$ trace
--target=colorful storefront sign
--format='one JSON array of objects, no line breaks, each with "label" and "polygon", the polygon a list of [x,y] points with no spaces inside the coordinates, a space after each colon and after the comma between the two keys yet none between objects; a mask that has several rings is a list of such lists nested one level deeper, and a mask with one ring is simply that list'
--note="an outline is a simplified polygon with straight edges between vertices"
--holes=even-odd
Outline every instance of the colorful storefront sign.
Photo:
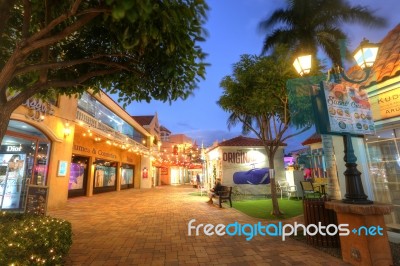
[{"label": "colorful storefront sign", "polygon": [[397,88],[371,97],[370,96],[371,108],[374,120],[377,121],[400,116],[400,87]]}]

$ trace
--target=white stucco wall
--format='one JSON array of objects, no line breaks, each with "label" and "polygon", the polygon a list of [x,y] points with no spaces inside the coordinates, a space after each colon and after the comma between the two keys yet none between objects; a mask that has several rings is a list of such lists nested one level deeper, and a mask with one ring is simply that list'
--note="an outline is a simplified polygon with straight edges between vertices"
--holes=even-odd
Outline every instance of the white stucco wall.
[{"label": "white stucco wall", "polygon": [[[245,172],[252,169],[269,168],[268,158],[264,148],[260,147],[255,148],[253,147],[245,147],[239,146],[229,147],[219,147],[209,153],[209,159],[214,161],[217,166],[217,177],[221,174],[222,184],[224,185],[237,187],[242,192],[248,194],[265,194],[270,192],[270,188],[269,184],[251,185],[253,184],[235,184],[233,181],[233,176],[235,172]],[[274,164],[276,173],[275,176],[277,180],[285,179],[285,173],[283,155],[283,148],[279,148],[275,156]]]}]

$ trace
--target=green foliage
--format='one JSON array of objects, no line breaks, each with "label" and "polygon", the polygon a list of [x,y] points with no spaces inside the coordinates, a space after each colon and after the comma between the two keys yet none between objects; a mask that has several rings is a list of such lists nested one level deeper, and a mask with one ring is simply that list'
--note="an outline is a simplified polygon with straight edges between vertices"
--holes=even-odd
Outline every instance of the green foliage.
[{"label": "green foliage", "polygon": [[242,55],[240,61],[233,66],[233,75],[224,77],[220,84],[224,90],[222,95],[217,103],[226,111],[232,113],[230,123],[234,124],[239,121],[244,124],[244,132],[249,129],[256,133],[259,132],[258,137],[273,140],[281,132],[276,132],[268,137],[261,134],[266,131],[268,125],[259,123],[264,119],[269,121],[266,123],[272,123],[271,118],[287,126],[291,125],[295,122],[297,126],[310,126],[311,114],[303,116],[293,120],[293,116],[297,112],[290,112],[288,104],[288,93],[286,89],[286,84],[287,80],[297,77],[291,62],[291,53],[283,46],[277,48],[273,54],[269,56]]},{"label": "green foliage", "polygon": [[[28,1],[16,0],[12,6],[0,3],[0,11],[7,18],[0,29],[0,108],[14,108],[35,94],[44,97],[51,93],[70,95],[83,92],[89,88],[96,90],[102,89],[112,93],[116,93],[125,104],[136,101],[156,99],[170,102],[179,98],[186,99],[197,86],[198,81],[205,78],[205,54],[199,46],[199,42],[203,41],[206,35],[203,25],[206,20],[207,5],[204,0],[195,0],[179,1],[171,0],[161,1],[157,0],[57,1]],[[12,106],[8,107],[9,99],[5,97],[11,91],[19,93]]]},{"label": "green foliage", "polygon": [[[344,23],[359,23],[362,25],[370,27],[377,27],[384,26],[386,22],[385,18],[375,16],[373,11],[366,7],[358,5],[352,6],[345,0],[286,0],[286,7],[277,10],[268,18],[262,21],[259,26],[266,34],[263,47],[263,54],[269,51],[279,44],[286,44],[297,53],[305,53],[312,54],[315,58],[317,54],[317,48],[321,48],[332,61],[335,64],[341,65],[340,45],[339,40],[348,39],[347,35],[341,28]],[[351,53],[347,52],[348,56]]]},{"label": "green foliage", "polygon": [[71,224],[66,221],[46,216],[38,216],[15,213],[2,212],[0,215],[0,233],[1,237],[0,246],[0,265],[63,265],[63,261],[64,257],[68,252],[72,244],[72,231]]}]

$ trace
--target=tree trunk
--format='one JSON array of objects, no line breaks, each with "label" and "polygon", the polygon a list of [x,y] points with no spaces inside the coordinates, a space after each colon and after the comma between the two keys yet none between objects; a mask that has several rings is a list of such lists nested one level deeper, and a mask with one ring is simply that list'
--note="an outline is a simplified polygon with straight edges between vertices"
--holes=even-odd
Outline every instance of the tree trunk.
[{"label": "tree trunk", "polygon": [[341,196],[339,184],[339,180],[337,172],[336,160],[334,155],[335,153],[333,144],[332,137],[333,136],[329,135],[322,134],[321,136],[326,162],[328,181],[329,181],[328,188],[328,194],[330,199],[336,200],[340,200]]},{"label": "tree trunk", "polygon": [[1,106],[0,109],[0,118],[1,116],[0,123],[0,144],[6,134],[7,129],[13,109],[7,108],[7,106]]},{"label": "tree trunk", "polygon": [[272,215],[276,217],[280,217],[284,214],[280,211],[279,207],[277,195],[276,190],[275,173],[274,164],[274,160],[275,152],[267,152],[268,156],[269,165],[270,173],[271,196],[272,202],[272,207],[273,207],[272,211]]}]

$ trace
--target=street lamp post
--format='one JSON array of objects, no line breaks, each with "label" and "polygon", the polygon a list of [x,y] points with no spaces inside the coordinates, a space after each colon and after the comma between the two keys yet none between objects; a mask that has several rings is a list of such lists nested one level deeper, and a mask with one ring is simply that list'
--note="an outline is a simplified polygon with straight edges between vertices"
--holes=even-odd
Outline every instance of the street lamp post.
[{"label": "street lamp post", "polygon": [[[342,201],[349,204],[373,204],[373,203],[364,192],[363,186],[362,185],[361,174],[357,169],[357,158],[355,156],[350,134],[346,133],[343,135],[344,149],[344,158],[346,169],[344,173],[345,177],[345,182],[346,192],[345,197]],[[369,76],[373,63],[374,65],[378,50],[378,46],[370,43],[365,39],[364,39],[354,53],[354,57],[358,65],[363,69],[366,74],[362,80],[353,80],[346,76],[344,69],[339,66],[332,69],[329,73],[332,72],[334,81],[340,84],[342,79],[352,83],[360,83],[366,80]],[[311,69],[311,56],[299,56],[293,64],[299,74],[302,76],[309,73]]]}]

